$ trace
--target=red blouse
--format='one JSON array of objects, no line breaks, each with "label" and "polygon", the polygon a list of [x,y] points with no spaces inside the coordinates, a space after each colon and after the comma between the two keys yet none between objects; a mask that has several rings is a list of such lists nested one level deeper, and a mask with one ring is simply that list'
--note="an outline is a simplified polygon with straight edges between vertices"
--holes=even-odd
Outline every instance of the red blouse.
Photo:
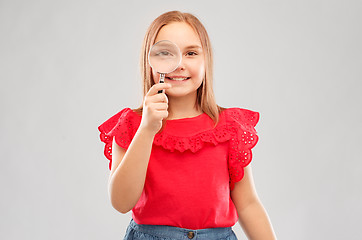
[{"label": "red blouse", "polygon": [[[144,188],[139,200],[132,210],[132,217],[137,224],[160,225],[166,225],[195,230],[204,228],[231,227],[237,222],[238,216],[235,206],[230,197],[230,192],[234,187],[234,183],[241,180],[244,174],[243,168],[249,164],[252,158],[251,149],[257,144],[258,138],[255,127],[259,119],[259,113],[241,108],[228,108],[220,113],[220,121],[215,128],[212,119],[205,113],[195,117],[171,120],[167,120],[164,129],[155,135],[148,166]],[[106,144],[104,154],[110,161],[108,166],[111,170],[112,152],[112,141],[114,136],[117,144],[127,150],[140,124],[142,116],[138,114],[129,108],[125,108],[98,127],[101,139]]]}]

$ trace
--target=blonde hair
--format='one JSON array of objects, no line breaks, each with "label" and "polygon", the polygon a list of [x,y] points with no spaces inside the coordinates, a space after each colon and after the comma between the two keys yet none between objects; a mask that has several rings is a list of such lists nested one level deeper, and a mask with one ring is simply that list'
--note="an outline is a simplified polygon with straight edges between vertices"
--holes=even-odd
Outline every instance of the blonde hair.
[{"label": "blonde hair", "polygon": [[[198,35],[200,39],[203,48],[205,60],[205,75],[202,83],[197,90],[196,108],[200,109],[210,117],[214,122],[214,128],[219,121],[219,113],[225,109],[217,105],[215,99],[213,89],[213,55],[210,40],[207,32],[205,28],[198,18],[189,13],[183,13],[179,11],[171,11],[163,14],[158,17],[152,22],[147,31],[144,39],[141,54],[141,75],[143,79],[143,97],[147,94],[149,90],[155,82],[153,78],[151,68],[148,62],[148,53],[150,49],[155,42],[155,40],[159,32],[162,27],[173,22],[183,22],[189,24]],[[134,110],[139,113],[142,113],[143,107],[143,103],[140,107]]]}]

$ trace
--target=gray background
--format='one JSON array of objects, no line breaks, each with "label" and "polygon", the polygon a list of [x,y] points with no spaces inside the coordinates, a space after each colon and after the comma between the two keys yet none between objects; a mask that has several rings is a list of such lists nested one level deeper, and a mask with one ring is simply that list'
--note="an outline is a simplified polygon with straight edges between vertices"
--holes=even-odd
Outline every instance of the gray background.
[{"label": "gray background", "polygon": [[[122,239],[132,213],[123,215],[112,208],[107,193],[108,161],[103,155],[103,144],[99,140],[97,126],[124,107],[138,107],[142,94],[138,60],[143,36],[150,22],[164,11],[179,10],[194,13],[203,22],[209,33],[215,54],[215,92],[218,104],[225,107],[241,107],[260,112],[261,118],[257,128],[261,140],[254,149],[253,170],[257,191],[270,217],[278,239],[294,240],[317,239],[361,239],[360,221],[362,212],[361,175],[361,158],[362,114],[361,107],[362,5],[360,1],[283,0],[269,1],[109,1],[79,0],[49,1],[1,0],[0,5],[0,106],[1,116],[0,129],[1,162],[0,175],[1,198],[0,217],[0,239]],[[239,239],[246,239],[238,223],[233,228]]]}]

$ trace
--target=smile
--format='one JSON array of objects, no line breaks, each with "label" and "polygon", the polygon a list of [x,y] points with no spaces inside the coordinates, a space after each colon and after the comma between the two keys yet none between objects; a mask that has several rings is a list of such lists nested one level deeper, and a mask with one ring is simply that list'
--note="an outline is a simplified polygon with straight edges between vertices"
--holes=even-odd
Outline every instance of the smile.
[{"label": "smile", "polygon": [[182,81],[190,79],[192,77],[166,77],[167,79],[177,81]]}]

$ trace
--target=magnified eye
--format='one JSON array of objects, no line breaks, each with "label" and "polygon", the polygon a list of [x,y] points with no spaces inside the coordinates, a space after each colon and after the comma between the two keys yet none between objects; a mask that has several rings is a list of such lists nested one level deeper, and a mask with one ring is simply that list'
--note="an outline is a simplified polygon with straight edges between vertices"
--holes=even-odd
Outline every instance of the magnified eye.
[{"label": "magnified eye", "polygon": [[161,52],[157,52],[156,55],[159,56],[173,56],[173,54],[168,51],[159,51]]}]

